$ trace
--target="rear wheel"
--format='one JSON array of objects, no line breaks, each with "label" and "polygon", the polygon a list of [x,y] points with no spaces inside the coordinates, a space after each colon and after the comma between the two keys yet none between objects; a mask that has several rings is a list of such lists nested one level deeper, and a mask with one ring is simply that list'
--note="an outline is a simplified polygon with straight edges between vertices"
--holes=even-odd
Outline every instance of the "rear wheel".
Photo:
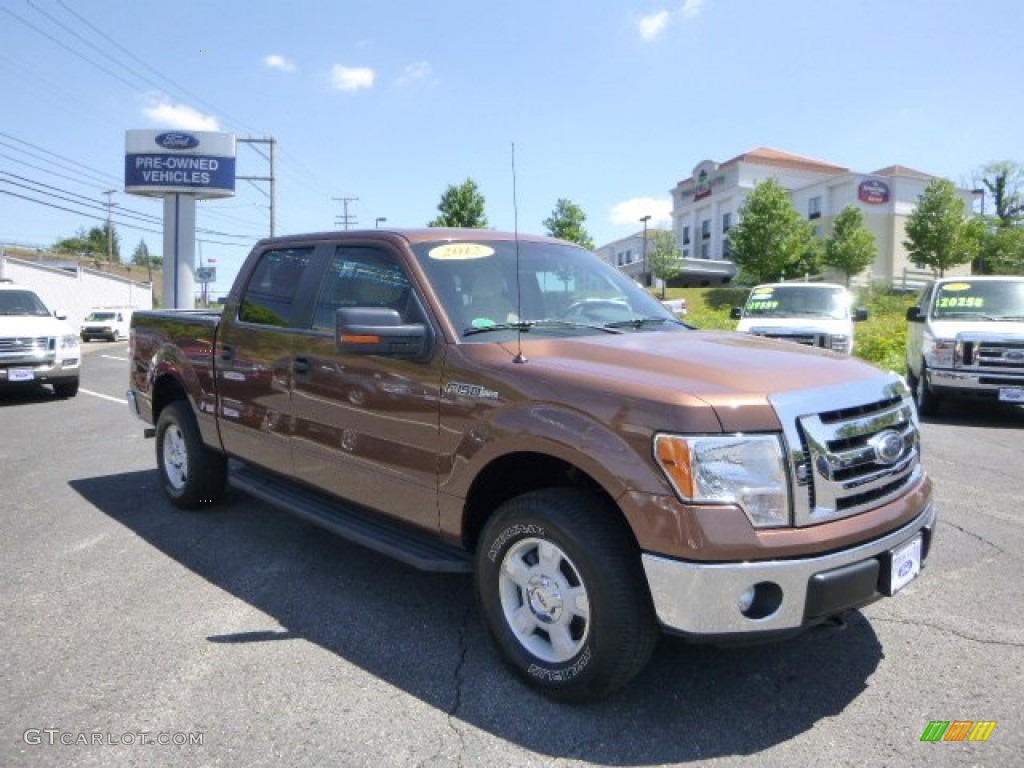
[{"label": "rear wheel", "polygon": [[476,575],[478,601],[493,638],[512,667],[532,685],[555,698],[572,701],[583,701],[603,696],[623,686],[645,667],[656,643],[658,630],[640,559],[640,553],[617,509],[600,496],[573,489],[550,489],[528,493],[504,503],[488,522],[478,544]]},{"label": "rear wheel", "polygon": [[194,415],[186,401],[174,401],[163,408],[157,421],[156,440],[157,463],[164,491],[173,504],[181,508],[190,509],[215,503],[223,496],[227,475],[227,461],[224,455],[206,447],[202,440]]}]

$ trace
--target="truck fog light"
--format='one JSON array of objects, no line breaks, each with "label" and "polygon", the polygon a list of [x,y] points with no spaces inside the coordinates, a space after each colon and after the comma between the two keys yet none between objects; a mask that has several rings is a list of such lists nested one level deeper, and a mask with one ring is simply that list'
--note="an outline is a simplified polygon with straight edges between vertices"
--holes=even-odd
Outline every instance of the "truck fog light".
[{"label": "truck fog light", "polygon": [[775,613],[781,605],[783,594],[781,587],[773,582],[761,582],[752,586],[743,592],[739,599],[739,609],[744,616],[750,619],[764,619]]}]

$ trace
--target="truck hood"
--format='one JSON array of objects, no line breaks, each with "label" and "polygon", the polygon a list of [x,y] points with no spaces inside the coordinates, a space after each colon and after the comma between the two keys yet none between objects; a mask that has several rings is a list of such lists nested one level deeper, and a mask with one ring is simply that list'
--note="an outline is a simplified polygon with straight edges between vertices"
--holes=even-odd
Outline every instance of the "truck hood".
[{"label": "truck hood", "polygon": [[5,316],[0,316],[0,337],[31,337],[77,335],[76,330],[72,328],[65,322],[49,316]]},{"label": "truck hood", "polygon": [[935,339],[954,339],[961,334],[971,334],[996,337],[1011,336],[1024,337],[1024,322],[1018,321],[976,321],[954,320],[932,320],[929,324],[929,328]]},{"label": "truck hood", "polygon": [[[499,344],[508,364],[503,371],[505,378],[547,380],[550,397],[570,398],[583,409],[595,391],[628,404],[648,403],[662,417],[675,406],[712,406],[724,430],[772,429],[779,426],[768,400],[769,395],[839,386],[856,380],[879,379],[880,383],[887,377],[880,369],[857,359],[815,348],[736,333],[697,331],[689,332],[649,332],[558,340],[524,340],[521,348],[528,361],[525,365],[512,364],[510,359],[517,351],[514,344]],[[464,345],[481,348],[493,345]]]}]

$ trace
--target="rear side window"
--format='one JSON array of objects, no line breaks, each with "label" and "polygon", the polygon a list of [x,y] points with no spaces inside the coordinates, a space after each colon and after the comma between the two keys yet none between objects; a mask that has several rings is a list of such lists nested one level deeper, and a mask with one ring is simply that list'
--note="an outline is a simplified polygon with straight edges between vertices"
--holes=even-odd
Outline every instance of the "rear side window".
[{"label": "rear side window", "polygon": [[294,301],[300,281],[310,261],[313,252],[313,248],[293,248],[268,251],[262,254],[249,281],[239,307],[238,318],[242,322],[283,327],[292,325],[295,311]]}]

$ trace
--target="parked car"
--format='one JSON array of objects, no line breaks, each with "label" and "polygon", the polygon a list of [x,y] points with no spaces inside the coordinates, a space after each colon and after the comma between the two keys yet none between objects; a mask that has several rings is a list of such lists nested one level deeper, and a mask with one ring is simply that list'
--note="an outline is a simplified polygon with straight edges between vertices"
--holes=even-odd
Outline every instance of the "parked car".
[{"label": "parked car", "polygon": [[8,282],[0,283],[0,386],[23,386],[36,383],[50,384],[56,395],[63,398],[74,397],[78,392],[81,355],[78,335],[66,321],[66,315],[58,310],[52,314],[34,291]]},{"label": "parked car", "polygon": [[907,310],[908,328],[906,346],[907,381],[913,393],[919,412],[923,415],[934,415],[943,400],[955,398],[982,398],[1024,404],[1024,276],[943,277],[923,287],[916,304]]},{"label": "parked car", "polygon": [[514,233],[436,228],[332,232],[273,238],[258,242],[239,272],[222,313],[187,310],[138,311],[132,320],[129,404],[154,443],[160,483],[170,502],[184,508],[211,506],[228,484],[387,555],[424,570],[472,573],[482,616],[507,662],[530,684],[553,697],[586,702],[623,686],[646,665],[661,629],[699,641],[727,643],[788,636],[898,591],[918,576],[930,550],[937,514],[920,456],[917,416],[903,380],[862,361],[818,349],[690,328],[644,289],[586,249],[558,239]]},{"label": "parked car", "polygon": [[83,342],[87,342],[93,339],[104,339],[110,341],[128,338],[132,308],[125,307],[119,308],[115,307],[107,308],[95,308],[85,317],[80,326],[80,335]]},{"label": "parked car", "polygon": [[750,293],[744,307],[733,307],[731,317],[739,321],[736,331],[828,349],[850,355],[854,347],[854,323],[868,319],[868,310],[861,308],[853,309],[854,297],[844,286],[827,283],[790,283],[759,284]]}]

